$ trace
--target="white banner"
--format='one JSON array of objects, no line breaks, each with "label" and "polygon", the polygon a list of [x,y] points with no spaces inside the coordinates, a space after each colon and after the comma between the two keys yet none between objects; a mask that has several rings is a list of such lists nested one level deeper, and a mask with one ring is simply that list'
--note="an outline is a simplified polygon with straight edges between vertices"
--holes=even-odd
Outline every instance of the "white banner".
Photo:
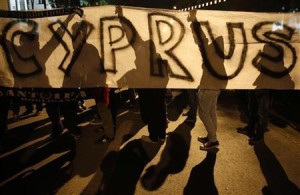
[{"label": "white banner", "polygon": [[27,12],[28,19],[21,16],[0,14],[1,47],[0,52],[0,86],[7,87],[72,88],[79,88],[106,86],[120,88],[124,87],[137,88],[197,88],[248,89],[260,88],[279,89],[300,89],[300,64],[298,56],[300,49],[300,13],[259,13],[224,11],[200,10],[188,12],[181,12],[174,10],[147,9],[128,7],[117,8],[113,6],[83,8],[84,14],[81,18],[78,14],[48,16],[40,12]]}]

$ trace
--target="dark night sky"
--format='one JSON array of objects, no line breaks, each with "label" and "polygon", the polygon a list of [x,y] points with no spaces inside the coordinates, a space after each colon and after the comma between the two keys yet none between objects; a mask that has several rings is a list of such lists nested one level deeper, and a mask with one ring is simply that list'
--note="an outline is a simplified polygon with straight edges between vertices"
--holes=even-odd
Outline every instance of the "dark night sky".
[{"label": "dark night sky", "polygon": [[111,3],[114,4],[124,5],[131,6],[141,7],[154,8],[172,8],[175,1],[173,0],[111,0]]},{"label": "dark night sky", "polygon": [[[205,8],[206,9],[228,10],[237,11],[246,11],[267,12],[271,12],[288,11],[292,8],[296,7],[300,8],[300,0],[228,0],[219,4],[210,6]],[[214,0],[111,0],[110,2],[113,4],[142,7],[155,8],[163,8],[172,9],[175,4],[178,9],[189,7],[193,5],[197,5],[201,3],[204,3],[212,1],[214,2]],[[283,5],[285,8],[285,10],[282,10]]]}]

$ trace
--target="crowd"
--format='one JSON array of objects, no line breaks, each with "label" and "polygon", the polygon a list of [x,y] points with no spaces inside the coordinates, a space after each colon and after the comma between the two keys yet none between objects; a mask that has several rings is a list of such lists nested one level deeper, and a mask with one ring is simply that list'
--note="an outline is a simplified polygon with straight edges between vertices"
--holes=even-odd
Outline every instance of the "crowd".
[{"label": "crowd", "polygon": [[[226,89],[227,81],[228,81],[224,65],[224,57],[217,55],[214,51],[216,44],[221,52],[224,52],[224,41],[222,36],[216,37],[210,45],[207,36],[202,30],[199,23],[196,18],[196,11],[194,10],[189,13],[187,20],[190,24],[191,29],[195,42],[198,46],[203,59],[202,69],[203,71],[200,83],[198,89],[185,89],[188,96],[190,111],[183,114],[187,116],[186,122],[194,124],[196,120],[197,111],[202,122],[208,134],[197,139],[202,144],[200,150],[208,150],[219,147],[219,142],[217,136],[217,101],[222,89]],[[129,82],[136,82],[136,79],[143,79],[140,74],[143,70],[144,66],[145,54],[149,55],[149,45],[152,49],[152,54],[161,71],[162,77],[154,78],[165,86],[165,88],[150,88],[130,89],[132,95],[130,99],[135,108],[135,92],[138,96],[140,114],[143,121],[148,127],[149,135],[141,137],[145,141],[153,143],[160,143],[164,141],[166,137],[166,129],[168,123],[166,101],[169,94],[167,88],[169,77],[169,73],[168,62],[157,53],[153,41],[149,40],[143,40],[137,31],[135,33],[135,41],[130,41],[131,35],[127,25],[123,25],[124,32],[135,53],[136,58],[135,62],[136,68],[126,73],[117,83],[121,85],[126,79],[128,86],[134,86]],[[87,88],[86,91],[87,95],[95,100],[96,108],[95,119],[90,123],[97,123],[102,126],[97,129],[106,133],[98,140],[104,144],[113,140],[116,132],[116,119],[117,107],[115,89],[111,89],[107,87]],[[84,109],[83,99],[59,102],[45,102],[45,108],[52,125],[51,139],[55,139],[59,138],[65,128],[78,140],[82,135],[81,129],[78,124],[78,117],[77,112]],[[267,130],[269,97],[269,91],[261,89],[259,82],[262,78],[259,76],[256,89],[251,91],[249,95],[250,99],[249,123],[246,128],[239,129],[239,132],[250,136],[250,142],[254,144],[263,140],[263,132]],[[89,44],[85,41],[87,39],[89,27],[87,23],[74,23],[71,30],[75,32],[79,31],[78,37],[72,42],[74,46],[82,44],[82,48],[88,56],[79,55],[75,62],[74,66],[81,66],[80,72],[77,70],[71,74],[90,74],[100,64],[101,60],[97,50],[93,45]],[[5,138],[5,133],[7,130],[7,119],[10,103],[11,101],[15,121],[19,119],[20,105],[20,100],[16,98],[1,96],[0,127],[1,143]],[[80,80],[65,76],[63,84],[64,87],[70,87],[75,82],[86,83],[91,81],[95,78],[91,78]],[[44,46],[42,49],[36,48],[37,52],[47,51],[47,56],[49,56],[54,46],[58,45],[57,41],[50,39],[54,44]],[[26,110],[23,115],[33,114],[34,107],[32,102],[25,102]],[[35,115],[39,115],[42,111],[43,107],[43,103],[35,103],[36,110]],[[123,17],[123,12],[121,7],[117,5],[115,12],[119,17]],[[265,52],[272,52],[272,47],[266,44]],[[66,26],[73,16],[71,14],[64,22]],[[213,63],[219,69],[212,71],[211,69]],[[106,73],[100,79],[105,83]],[[43,58],[40,61],[43,65],[47,58]],[[62,36],[65,31],[57,30]],[[48,78],[44,75],[41,75],[44,80]],[[62,117],[64,117],[64,123],[60,122]],[[87,63],[86,59],[93,59]],[[35,41],[38,42],[38,34]]]},{"label": "crowd", "polygon": [[[0,101],[1,107],[0,117],[1,131],[1,147],[4,146],[7,129],[7,119],[9,110],[13,111],[13,121],[21,120],[23,116],[34,117],[42,113],[44,107],[49,117],[52,127],[50,138],[54,140],[59,139],[65,128],[77,141],[82,135],[81,129],[78,121],[79,113],[85,110],[84,100],[80,100],[56,103],[58,102],[35,103],[31,102],[23,102],[14,97],[7,97],[3,96]],[[130,108],[136,113],[140,113],[141,119],[148,127],[148,135],[141,136],[143,141],[155,144],[162,144],[165,140],[168,123],[167,110],[167,98],[172,99],[172,89],[126,89],[127,98],[130,103]],[[186,93],[188,111],[181,114],[186,117],[185,122],[195,126],[197,116],[197,112],[207,132],[205,136],[199,136],[198,140],[201,144],[200,149],[208,151],[211,149],[219,147],[219,142],[217,138],[217,99],[222,90],[206,90],[200,89],[196,91],[193,89],[189,90],[183,89],[181,93]],[[103,136],[99,138],[98,143],[106,144],[114,140],[116,133],[117,113],[120,106],[120,90],[105,88],[94,88],[86,90],[90,98],[94,99],[95,103],[94,115],[90,123],[97,131],[104,132]],[[245,90],[249,106],[247,111],[249,118],[247,126],[243,128],[238,128],[238,132],[250,136],[249,140],[252,145],[264,140],[264,134],[267,130],[268,122],[269,94],[269,90]],[[25,109],[24,113],[19,114],[21,104]],[[64,121],[62,124],[62,117],[64,117]],[[36,110],[34,111],[34,104]]]}]

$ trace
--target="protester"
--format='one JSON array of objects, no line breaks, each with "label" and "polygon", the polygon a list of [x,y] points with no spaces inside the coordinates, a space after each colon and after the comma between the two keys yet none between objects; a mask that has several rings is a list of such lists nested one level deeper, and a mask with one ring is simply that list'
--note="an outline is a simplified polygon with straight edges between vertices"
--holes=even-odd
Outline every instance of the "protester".
[{"label": "protester", "polygon": [[[117,81],[121,84],[125,81],[128,86],[133,86],[137,79],[144,79],[141,73],[144,69],[145,55],[149,55],[149,47],[151,47],[154,55],[152,56],[159,67],[161,67],[161,70],[165,70],[163,77],[152,77],[153,80],[158,79],[163,86],[162,88],[155,88],[151,89],[139,88],[137,92],[139,96],[139,101],[141,116],[144,123],[148,125],[148,130],[149,136],[142,136],[142,139],[147,142],[158,143],[165,140],[166,134],[167,121],[166,114],[166,86],[168,82],[167,62],[157,53],[153,41],[149,40],[143,40],[140,34],[135,30],[135,37],[134,41],[129,41],[135,53],[135,63],[136,69],[133,69],[126,73],[122,78]],[[130,29],[128,29],[128,26],[121,23],[127,38],[130,39],[131,35]],[[121,19],[123,16],[123,11],[121,6],[117,6],[115,11]],[[133,80],[131,79],[136,78]]]},{"label": "protester", "polygon": [[[219,146],[219,142],[217,138],[217,111],[216,113],[218,97],[221,93],[221,89],[225,89],[227,84],[226,73],[224,66],[224,56],[219,56],[215,51],[216,44],[223,53],[224,51],[224,44],[223,37],[218,37],[210,44],[208,44],[208,39],[204,33],[201,28],[200,22],[197,21],[196,16],[196,9],[189,12],[188,21],[191,22],[191,27],[195,43],[198,45],[203,59],[202,69],[203,71],[199,87],[198,96],[199,112],[199,116],[205,127],[207,135],[203,137],[198,137],[199,142],[204,143],[200,147],[201,150],[209,150],[213,148],[217,148]],[[215,67],[216,69],[212,68]]]},{"label": "protester", "polygon": [[249,117],[248,122],[246,127],[242,128],[238,128],[238,132],[244,134],[248,135],[250,138],[249,143],[252,144],[256,144],[264,140],[264,134],[267,130],[268,122],[269,102],[270,90],[266,89],[256,89],[254,90],[249,90]]},{"label": "protester", "polygon": [[95,101],[96,105],[97,114],[100,119],[101,117],[101,124],[99,121],[99,126],[97,130],[100,132],[104,132],[104,135],[96,141],[99,143],[105,144],[110,142],[114,140],[116,131],[116,108],[117,110],[115,99],[115,94],[114,89],[106,88],[102,87],[100,88],[94,88],[91,90],[91,94]]}]

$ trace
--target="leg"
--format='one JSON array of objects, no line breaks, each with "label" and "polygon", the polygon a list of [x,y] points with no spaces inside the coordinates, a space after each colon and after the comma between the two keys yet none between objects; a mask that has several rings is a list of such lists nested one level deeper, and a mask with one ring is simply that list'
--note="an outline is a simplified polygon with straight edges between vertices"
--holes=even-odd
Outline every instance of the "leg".
[{"label": "leg", "polygon": [[217,141],[216,130],[217,132],[216,125],[216,114],[214,109],[216,109],[216,105],[218,96],[220,92],[219,90],[209,90],[201,89],[198,94],[199,102],[199,116],[203,123],[206,129],[209,141],[211,142],[215,142]]},{"label": "leg", "polygon": [[36,110],[40,112],[43,110],[43,104],[41,102],[37,102],[36,105]]},{"label": "leg", "polygon": [[134,107],[136,105],[136,101],[135,96],[136,98],[135,91],[134,89],[128,89],[129,95],[130,107]]},{"label": "leg", "polygon": [[188,118],[192,120],[196,120],[197,110],[197,90],[195,89],[187,89],[187,93],[188,97],[189,105],[190,108],[188,114]]},{"label": "leg", "polygon": [[31,102],[25,102],[25,106],[26,110],[25,113],[32,113],[33,111],[33,103]]},{"label": "leg", "polygon": [[0,108],[1,106],[0,113],[0,142],[4,137],[5,132],[7,129],[7,120],[9,109],[9,97],[3,96],[1,97],[0,98]]},{"label": "leg", "polygon": [[81,132],[79,127],[78,126],[77,105],[78,107],[77,101],[71,101],[69,102],[65,102],[61,103],[60,107],[60,111],[63,113],[64,119],[64,123],[65,127],[69,130],[69,132],[77,138],[81,137]]},{"label": "leg", "polygon": [[255,98],[254,90],[249,90],[248,97],[248,107],[247,112],[248,117],[247,126],[243,128],[238,128],[238,133],[244,134],[250,137],[251,137],[254,135],[256,126],[257,117],[258,105],[256,97]]},{"label": "leg", "polygon": [[60,112],[59,107],[60,103],[46,103],[46,111],[52,124],[52,137],[55,138],[59,137],[63,130],[60,118]]},{"label": "leg", "polygon": [[111,137],[114,137],[114,127],[112,115],[111,111],[108,107],[104,102],[97,102],[96,104],[97,110],[102,119],[103,125],[103,127],[107,135]]},{"label": "leg", "polygon": [[109,142],[113,140],[115,136],[116,130],[116,125],[117,105],[117,99],[118,99],[114,91],[114,89],[110,89],[109,94],[105,94],[109,96],[109,98],[108,103],[109,101],[109,105],[108,106],[107,102],[102,100],[101,98],[96,100],[96,106],[98,115],[102,118],[102,128],[104,129],[105,133],[97,142],[103,143],[104,144]]},{"label": "leg", "polygon": [[[217,128],[217,102],[219,94],[215,94],[217,95],[212,95],[211,100],[212,101],[210,113],[212,122],[214,126],[215,131],[215,135],[216,134]],[[216,135],[214,136],[217,137]]]},{"label": "leg", "polygon": [[264,131],[265,133],[267,130],[268,123],[269,105],[269,90],[264,89],[262,90],[257,90],[256,93],[256,98],[258,102],[257,117],[257,126],[255,134],[258,139],[263,139],[264,135]]},{"label": "leg", "polygon": [[149,118],[149,103],[148,99],[150,98],[147,97],[148,95],[147,89],[140,89],[138,90],[139,98],[140,111],[141,117],[142,119],[145,124],[148,124]]},{"label": "leg", "polygon": [[148,130],[149,128],[150,136],[151,134],[155,136],[155,139],[159,138],[160,139],[165,139],[166,133],[167,122],[166,117],[166,89],[154,89],[152,90],[151,91],[151,98],[148,104],[150,105],[151,110],[149,114],[151,115],[151,122],[148,122],[152,124],[153,125],[149,125]]},{"label": "leg", "polygon": [[21,104],[20,98],[15,97],[11,97],[13,98],[10,98],[12,102],[12,108],[14,119],[15,120],[17,121],[19,119],[20,107],[20,102]]},{"label": "leg", "polygon": [[160,139],[162,140],[165,139],[166,133],[166,89],[148,89],[145,93],[144,102],[147,107],[146,111],[147,111],[146,115],[148,116],[148,125],[149,137],[151,141],[156,142]]}]

